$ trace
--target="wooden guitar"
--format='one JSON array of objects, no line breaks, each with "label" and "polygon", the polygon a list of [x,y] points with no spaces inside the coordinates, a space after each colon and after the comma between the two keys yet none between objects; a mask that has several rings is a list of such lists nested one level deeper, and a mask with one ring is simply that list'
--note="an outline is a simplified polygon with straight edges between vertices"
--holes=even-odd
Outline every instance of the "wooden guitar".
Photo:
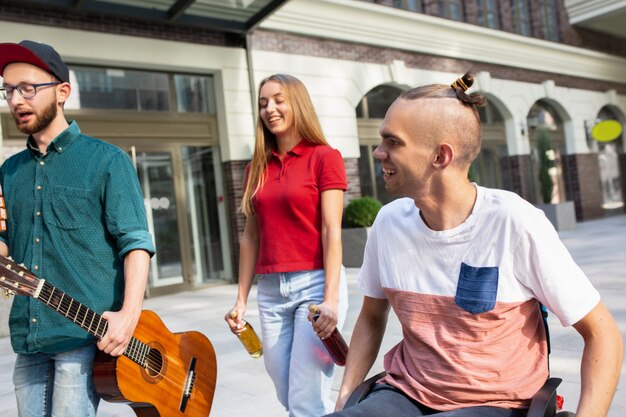
[{"label": "wooden guitar", "polygon": [[[94,365],[93,378],[97,392],[107,401],[128,403],[138,417],[167,417],[174,416],[209,417],[216,383],[216,355],[211,342],[200,332],[171,333],[153,311],[144,310],[129,344],[122,356],[113,357],[98,350]],[[37,277],[25,268],[9,259],[0,255],[0,285],[6,294],[30,296],[49,306],[99,339],[107,333],[107,322],[101,316],[44,280]]]}]

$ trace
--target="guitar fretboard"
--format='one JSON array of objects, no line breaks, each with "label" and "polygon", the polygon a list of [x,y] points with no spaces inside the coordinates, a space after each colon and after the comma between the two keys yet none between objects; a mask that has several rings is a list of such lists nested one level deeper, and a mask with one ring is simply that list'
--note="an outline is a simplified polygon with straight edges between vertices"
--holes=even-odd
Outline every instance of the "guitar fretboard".
[{"label": "guitar fretboard", "polygon": [[[62,291],[45,281],[40,293],[37,298],[42,302],[81,327],[97,338],[102,339],[106,333],[108,328],[108,322],[95,312],[74,299]],[[150,346],[132,337],[123,355],[143,367],[148,365],[149,357],[151,350]]]}]

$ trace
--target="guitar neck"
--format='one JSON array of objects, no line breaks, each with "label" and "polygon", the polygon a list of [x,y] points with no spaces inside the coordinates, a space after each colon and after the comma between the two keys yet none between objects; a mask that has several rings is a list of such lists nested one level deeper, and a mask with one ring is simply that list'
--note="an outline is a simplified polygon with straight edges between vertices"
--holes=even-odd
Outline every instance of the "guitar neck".
[{"label": "guitar neck", "polygon": [[[106,333],[108,328],[108,323],[103,317],[46,281],[43,281],[43,285],[36,298],[43,303],[47,305],[97,338],[102,339]],[[150,347],[132,336],[124,355],[135,362],[143,366],[150,351]]]}]

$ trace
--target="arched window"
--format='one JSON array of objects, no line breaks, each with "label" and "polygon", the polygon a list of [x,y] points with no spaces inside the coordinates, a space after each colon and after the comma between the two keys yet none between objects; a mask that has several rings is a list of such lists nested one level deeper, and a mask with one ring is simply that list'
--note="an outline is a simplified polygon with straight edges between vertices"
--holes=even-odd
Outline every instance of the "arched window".
[{"label": "arched window", "polygon": [[356,108],[360,150],[359,167],[359,173],[362,195],[375,197],[385,204],[395,198],[386,193],[380,162],[373,157],[373,151],[380,142],[379,128],[389,107],[402,92],[400,88],[388,85],[381,85],[374,88],[367,93]]},{"label": "arched window", "polygon": [[[600,175],[602,186],[603,203],[602,206],[606,214],[619,214],[623,213],[624,204],[623,195],[623,182],[619,158],[624,149],[623,146],[623,133],[616,139],[609,142],[597,142]],[[608,120],[619,120],[617,114],[608,106],[604,106],[597,115],[597,122]]]}]

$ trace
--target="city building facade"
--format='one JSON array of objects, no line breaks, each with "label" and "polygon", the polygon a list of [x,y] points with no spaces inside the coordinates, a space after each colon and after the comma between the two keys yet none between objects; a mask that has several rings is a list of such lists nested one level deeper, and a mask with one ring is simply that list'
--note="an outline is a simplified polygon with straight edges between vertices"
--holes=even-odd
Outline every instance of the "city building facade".
[{"label": "city building facade", "polygon": [[[482,152],[471,170],[471,178],[479,184],[514,191],[533,203],[540,203],[537,144],[541,132],[550,135],[551,176],[555,186],[550,203],[573,201],[578,221],[624,212],[626,157],[623,135],[610,142],[596,142],[589,133],[600,120],[615,119],[623,126],[626,119],[626,32],[621,23],[626,15],[626,1],[536,0],[222,0],[166,0],[0,1],[0,43],[29,39],[52,44],[71,66],[73,96],[66,106],[67,117],[77,120],[83,132],[112,143],[127,151],[135,164],[142,185],[149,222],[158,249],[149,274],[151,295],[237,279],[238,245],[245,221],[238,209],[241,200],[243,173],[253,151],[257,85],[262,78],[277,72],[293,74],[306,83],[330,144],[342,152],[350,181],[345,201],[368,194],[388,203],[392,197],[385,193],[379,165],[371,154],[379,140],[378,129],[387,108],[402,90],[426,83],[449,83],[468,70],[477,75],[473,91],[486,95],[489,104],[480,111],[484,127]],[[0,102],[0,134],[3,159],[24,148],[24,136],[16,129],[5,102]]]}]

